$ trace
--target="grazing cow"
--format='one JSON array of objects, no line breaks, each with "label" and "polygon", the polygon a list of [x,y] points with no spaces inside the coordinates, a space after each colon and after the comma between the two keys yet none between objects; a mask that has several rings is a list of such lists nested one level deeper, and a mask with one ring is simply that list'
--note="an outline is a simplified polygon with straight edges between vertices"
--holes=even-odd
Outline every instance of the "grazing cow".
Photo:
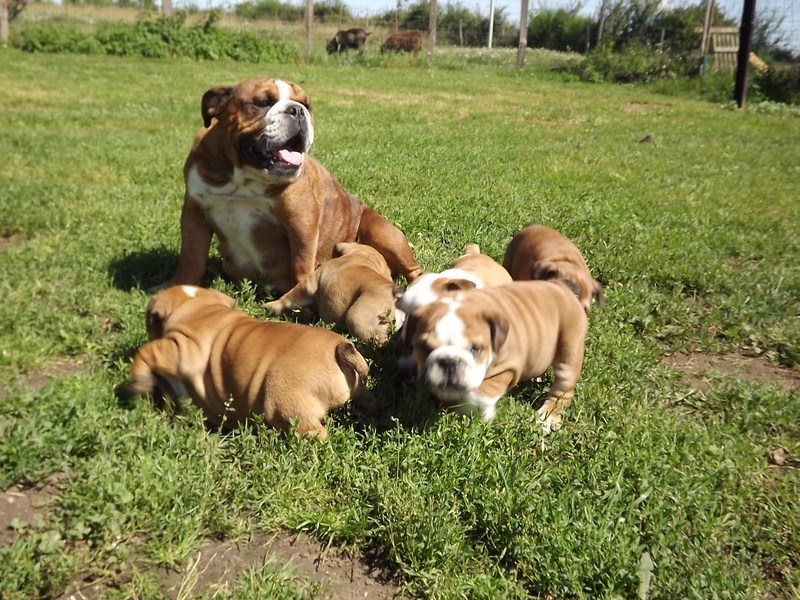
[{"label": "grazing cow", "polygon": [[381,47],[381,52],[389,51],[400,52],[411,52],[415,54],[421,50],[422,46],[422,33],[419,31],[400,31],[391,33]]},{"label": "grazing cow", "polygon": [[362,52],[364,48],[367,36],[372,32],[367,32],[363,29],[359,28],[353,28],[346,30],[339,30],[331,40],[327,43],[326,48],[328,54],[331,54],[344,51],[352,48]]}]

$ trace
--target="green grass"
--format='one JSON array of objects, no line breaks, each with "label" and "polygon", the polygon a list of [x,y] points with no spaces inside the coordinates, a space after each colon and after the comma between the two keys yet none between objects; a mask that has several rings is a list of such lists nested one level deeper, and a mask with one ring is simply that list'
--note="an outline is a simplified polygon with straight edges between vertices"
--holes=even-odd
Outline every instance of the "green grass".
[{"label": "green grass", "polygon": [[[687,383],[658,360],[664,352],[684,349],[757,353],[775,364],[800,367],[800,119],[783,114],[743,113],[676,95],[658,95],[645,88],[581,84],[542,69],[485,64],[456,69],[457,60],[354,59],[303,65],[260,65],[25,54],[5,49],[0,54],[0,234],[0,386],[0,489],[62,473],[59,498],[38,523],[20,524],[14,543],[0,548],[0,597],[15,598],[58,596],[79,573],[101,578],[119,598],[158,595],[156,571],[134,572],[131,562],[180,567],[208,535],[236,538],[254,530],[304,531],[335,546],[367,550],[381,557],[409,595],[437,598],[635,598],[640,590],[653,598],[796,597],[800,592],[800,477],[797,470],[771,467],[767,453],[777,445],[800,457],[800,406],[796,391],[730,374],[715,376],[710,390],[689,392]],[[498,418],[489,424],[436,413],[425,393],[393,372],[399,343],[380,351],[365,348],[381,409],[369,420],[347,410],[333,416],[330,441],[320,444],[252,429],[222,436],[204,429],[198,411],[160,412],[144,400],[122,404],[114,394],[137,347],[144,342],[145,288],[169,277],[177,262],[183,162],[200,119],[199,100],[206,88],[256,75],[278,76],[301,83],[310,94],[316,114],[315,155],[354,193],[404,229],[425,269],[442,269],[471,241],[498,259],[514,232],[531,220],[551,225],[573,239],[606,289],[607,306],[591,314],[584,374],[562,430],[542,440],[532,407],[543,386],[521,387],[500,403]],[[286,597],[314,596],[318,589],[269,566],[240,577],[230,597],[257,597],[265,589],[287,588]],[[25,385],[25,375],[66,357],[83,368],[37,389]],[[258,293],[213,279],[210,283],[235,295],[243,309],[261,317]],[[641,586],[648,554],[654,564],[650,586]]]}]

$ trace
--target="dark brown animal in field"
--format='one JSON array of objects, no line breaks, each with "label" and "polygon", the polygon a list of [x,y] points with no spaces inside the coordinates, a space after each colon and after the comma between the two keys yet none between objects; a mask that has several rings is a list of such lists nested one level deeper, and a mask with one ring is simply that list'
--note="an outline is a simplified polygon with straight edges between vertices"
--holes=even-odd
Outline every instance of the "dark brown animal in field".
[{"label": "dark brown animal in field", "polygon": [[331,54],[348,50],[352,48],[362,52],[364,49],[367,37],[372,33],[360,28],[352,28],[347,30],[339,30],[331,40],[327,43],[326,48],[328,54]]},{"label": "dark brown animal in field", "polygon": [[392,33],[389,35],[381,47],[381,52],[391,51],[398,52],[411,52],[415,54],[421,50],[423,38],[421,31],[401,31]]}]

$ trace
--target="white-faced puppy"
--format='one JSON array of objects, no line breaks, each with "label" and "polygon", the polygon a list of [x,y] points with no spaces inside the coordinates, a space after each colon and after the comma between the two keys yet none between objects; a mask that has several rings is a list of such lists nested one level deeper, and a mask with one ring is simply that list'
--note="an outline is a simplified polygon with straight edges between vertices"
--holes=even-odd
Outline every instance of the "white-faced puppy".
[{"label": "white-faced puppy", "polygon": [[320,265],[314,272],[277,300],[264,304],[267,310],[278,316],[291,308],[312,306],[323,321],[345,327],[350,334],[364,341],[374,341],[380,346],[387,341],[390,331],[398,329],[402,325],[403,313],[395,310],[395,300],[401,289],[394,284],[389,268],[384,259],[374,248],[362,244],[341,242],[334,246],[334,258]]},{"label": "white-faced puppy", "polygon": [[452,262],[447,269],[439,273],[425,273],[409,286],[398,301],[398,308],[409,314],[421,306],[431,303],[443,297],[463,290],[493,286],[510,283],[512,279],[510,273],[490,257],[481,253],[478,244],[468,244],[465,248],[463,254]]},{"label": "white-faced puppy", "polygon": [[321,420],[331,411],[346,405],[351,398],[369,409],[375,401],[365,384],[368,370],[367,363],[351,343],[332,331],[304,325],[260,321],[234,309],[234,300],[218,291],[190,286],[173,286],[152,297],[147,308],[147,325],[149,341],[138,350],[132,363],[127,390],[135,394],[151,394],[158,391],[174,399],[187,394],[211,422],[231,427],[255,414],[261,414],[268,425],[287,432],[296,419],[299,433],[323,440],[329,435]]},{"label": "white-faced puppy", "polygon": [[485,421],[494,418],[497,401],[520,382],[539,376],[552,365],[555,379],[539,412],[546,432],[560,425],[562,412],[572,400],[575,386],[581,373],[588,320],[573,292],[565,284],[548,281],[513,282],[515,283],[458,293],[417,309],[407,320],[418,376],[444,405],[466,414],[479,414]]},{"label": "white-faced puppy", "polygon": [[266,279],[282,294],[313,272],[316,267],[332,257],[333,246],[339,242],[358,242],[372,246],[383,255],[393,273],[404,275],[410,283],[422,272],[404,234],[379,214],[345,191],[336,179],[308,153],[314,139],[310,102],[307,93],[296,84],[276,79],[254,78],[235,85],[212,88],[203,95],[201,110],[205,128],[198,133],[184,167],[185,194],[181,217],[181,244],[178,269],[170,284],[199,284],[204,273],[213,235],[218,237],[225,271],[232,278]]},{"label": "white-faced puppy", "polygon": [[506,250],[503,265],[515,281],[536,280],[565,280],[573,282],[578,287],[578,297],[587,314],[591,309],[593,298],[601,307],[604,302],[603,286],[593,278],[586,263],[577,247],[567,238],[552,228],[537,224],[530,224],[522,229],[513,237]]}]

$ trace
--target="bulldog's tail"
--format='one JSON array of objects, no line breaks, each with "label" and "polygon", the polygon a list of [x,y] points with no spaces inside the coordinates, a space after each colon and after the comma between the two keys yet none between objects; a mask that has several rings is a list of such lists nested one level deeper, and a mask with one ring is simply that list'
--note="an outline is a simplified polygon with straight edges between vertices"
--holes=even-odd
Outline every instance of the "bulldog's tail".
[{"label": "bulldog's tail", "polygon": [[370,410],[375,407],[375,399],[370,391],[366,388],[366,383],[369,367],[364,357],[360,354],[352,343],[348,342],[344,342],[337,346],[335,352],[337,363],[345,376],[352,393],[352,399],[363,408]]}]

